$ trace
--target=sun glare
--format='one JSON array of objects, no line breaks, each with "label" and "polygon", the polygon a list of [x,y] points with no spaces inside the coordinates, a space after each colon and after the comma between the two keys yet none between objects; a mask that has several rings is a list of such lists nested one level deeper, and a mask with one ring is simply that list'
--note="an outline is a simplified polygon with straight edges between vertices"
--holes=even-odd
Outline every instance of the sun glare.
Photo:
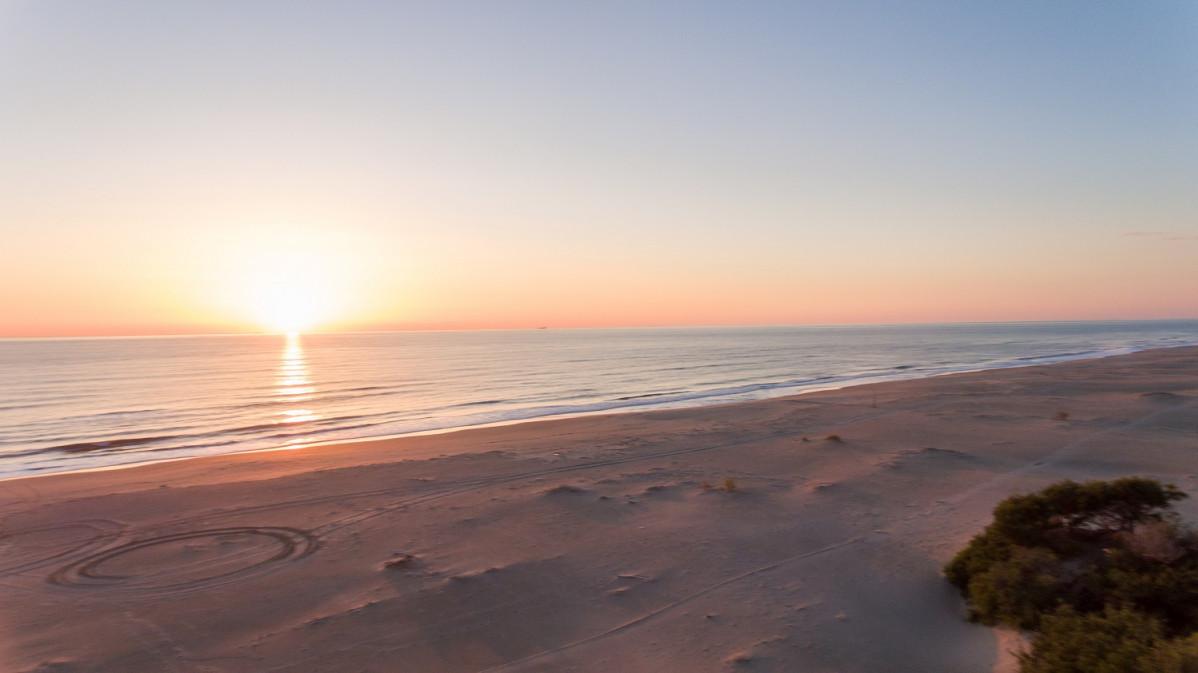
[{"label": "sun glare", "polygon": [[329,318],[334,302],[331,292],[332,282],[319,258],[309,254],[300,254],[295,251],[277,251],[261,259],[262,269],[248,281],[245,289],[251,315],[264,329],[286,333],[297,333],[310,330]]},{"label": "sun glare", "polygon": [[377,268],[377,247],[333,225],[285,224],[244,221],[211,228],[207,234],[214,260],[211,289],[214,303],[222,312],[246,326],[273,333],[296,334],[339,326],[359,320],[367,313],[365,298],[380,296],[378,288],[369,286],[372,270]]},{"label": "sun glare", "polygon": [[272,331],[287,333],[299,333],[313,328],[321,319],[320,310],[314,289],[301,279],[281,277],[264,280],[260,286],[252,289],[253,302],[252,313],[262,326]]},{"label": "sun glare", "polygon": [[339,264],[340,260],[332,245],[323,245],[320,236],[301,229],[261,228],[251,232],[243,232],[230,248],[231,256],[230,273],[226,276],[229,301],[246,319],[266,331],[280,333],[299,333],[318,328],[336,316],[345,302],[345,274]]}]

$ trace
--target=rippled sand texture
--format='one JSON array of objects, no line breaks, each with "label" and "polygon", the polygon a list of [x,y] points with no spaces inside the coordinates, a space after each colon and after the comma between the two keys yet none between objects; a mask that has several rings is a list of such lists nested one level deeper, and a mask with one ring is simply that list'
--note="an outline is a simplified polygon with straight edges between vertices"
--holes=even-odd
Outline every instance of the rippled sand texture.
[{"label": "rippled sand texture", "polygon": [[[0,671],[603,671],[852,671],[989,672],[1011,664],[994,631],[964,622],[961,602],[939,575],[939,567],[988,521],[992,505],[1013,492],[1034,490],[1064,477],[1080,480],[1136,474],[1163,478],[1198,496],[1198,348],[1177,348],[1089,361],[882,384],[774,400],[704,408],[541,422],[431,436],[173,462],[123,470],[0,481]],[[1198,504],[1182,502],[1183,516],[1198,521]]]}]

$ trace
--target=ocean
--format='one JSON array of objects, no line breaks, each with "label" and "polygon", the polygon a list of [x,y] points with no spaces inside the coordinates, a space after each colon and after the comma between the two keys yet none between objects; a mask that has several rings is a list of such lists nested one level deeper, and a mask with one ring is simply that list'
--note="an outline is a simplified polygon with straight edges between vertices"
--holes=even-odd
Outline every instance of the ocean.
[{"label": "ocean", "polygon": [[879,381],[918,378],[953,372],[1048,363],[1132,352],[1143,349],[1198,344],[1198,320],[1096,322],[678,328],[412,332],[53,339],[0,339],[0,478],[434,431],[559,416],[697,406],[764,398]]}]

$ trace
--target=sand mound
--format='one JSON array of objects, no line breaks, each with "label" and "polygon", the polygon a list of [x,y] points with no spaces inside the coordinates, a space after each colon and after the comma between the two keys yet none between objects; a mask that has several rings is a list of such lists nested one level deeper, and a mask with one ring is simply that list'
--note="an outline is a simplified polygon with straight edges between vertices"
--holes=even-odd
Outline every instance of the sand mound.
[{"label": "sand mound", "polygon": [[1141,394],[1141,397],[1156,402],[1170,404],[1182,404],[1186,402],[1187,398],[1177,394],[1166,392],[1151,392]]},{"label": "sand mound", "polygon": [[560,486],[552,487],[544,492],[546,496],[574,496],[587,494],[591,492],[587,489],[572,485],[558,485]]}]

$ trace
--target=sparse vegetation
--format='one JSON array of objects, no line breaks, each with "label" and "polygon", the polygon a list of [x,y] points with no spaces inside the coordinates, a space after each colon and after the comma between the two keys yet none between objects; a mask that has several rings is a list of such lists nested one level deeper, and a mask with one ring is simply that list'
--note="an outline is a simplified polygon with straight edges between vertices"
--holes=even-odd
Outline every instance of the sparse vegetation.
[{"label": "sparse vegetation", "polygon": [[701,487],[703,492],[709,492],[719,490],[729,493],[737,492],[738,487],[735,479],[729,477],[724,479],[719,487],[714,486],[709,480],[703,480]]},{"label": "sparse vegetation", "polygon": [[417,559],[413,554],[399,554],[382,564],[384,568],[402,568],[411,566],[415,564]]},{"label": "sparse vegetation", "polygon": [[1008,497],[994,509],[994,521],[945,567],[945,575],[969,601],[971,619],[988,624],[1002,624],[1034,632],[1031,651],[1021,658],[1022,673],[1041,673],[1165,671],[1171,673],[1198,673],[1198,536],[1180,522],[1171,505],[1187,496],[1175,487],[1145,478],[1131,477],[1108,482],[1059,482],[1035,494]]}]

